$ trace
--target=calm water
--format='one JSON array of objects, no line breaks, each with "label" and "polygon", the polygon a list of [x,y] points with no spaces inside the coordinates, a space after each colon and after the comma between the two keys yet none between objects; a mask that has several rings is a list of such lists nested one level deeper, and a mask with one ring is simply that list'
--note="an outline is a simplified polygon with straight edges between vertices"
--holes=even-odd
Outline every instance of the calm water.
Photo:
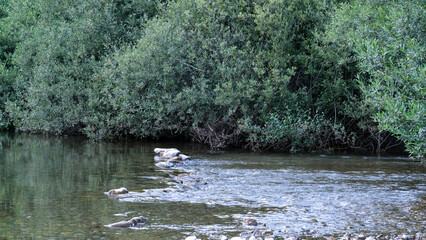
[{"label": "calm water", "polygon": [[[203,239],[214,233],[236,236],[242,232],[254,229],[240,224],[243,217],[253,217],[267,226],[259,229],[272,229],[280,237],[306,235],[317,237],[333,235],[340,236],[346,232],[370,234],[393,234],[425,232],[426,218],[426,199],[425,168],[405,158],[382,158],[358,156],[265,154],[241,152],[213,152],[201,145],[176,143],[95,143],[74,137],[61,138],[40,136],[1,134],[0,139],[0,239],[122,239],[126,238],[151,239],[182,239],[193,234]],[[154,147],[176,147],[186,154],[193,156],[193,160],[177,165],[173,170],[162,170],[154,166]],[[146,216],[148,223],[143,229],[112,229],[103,226],[139,215]],[[132,192],[120,198],[110,199],[103,193],[110,189],[125,186]],[[126,213],[128,217],[115,215]]]}]

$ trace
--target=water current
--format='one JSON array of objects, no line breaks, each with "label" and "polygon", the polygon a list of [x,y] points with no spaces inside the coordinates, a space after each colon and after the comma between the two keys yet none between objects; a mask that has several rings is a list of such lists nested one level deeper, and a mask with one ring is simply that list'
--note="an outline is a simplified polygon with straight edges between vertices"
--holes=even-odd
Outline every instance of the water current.
[{"label": "water current", "polygon": [[[425,168],[405,157],[385,157],[350,155],[255,153],[243,151],[212,151],[202,145],[178,142],[139,142],[99,143],[76,137],[55,137],[21,134],[1,134],[0,139],[0,239],[184,239],[191,234],[205,240],[213,234],[236,236],[246,231],[271,229],[278,238],[292,236],[312,238],[337,237],[347,233],[362,233],[366,235],[395,234],[425,232],[426,220],[426,199]],[[161,169],[155,166],[154,147],[176,147],[193,158],[170,169]],[[109,224],[129,219],[136,216],[147,217],[147,224],[138,229],[117,229],[104,227]],[[126,187],[131,192],[115,199],[104,194],[111,188]],[[264,224],[255,227],[243,225],[241,220],[249,216]]]}]

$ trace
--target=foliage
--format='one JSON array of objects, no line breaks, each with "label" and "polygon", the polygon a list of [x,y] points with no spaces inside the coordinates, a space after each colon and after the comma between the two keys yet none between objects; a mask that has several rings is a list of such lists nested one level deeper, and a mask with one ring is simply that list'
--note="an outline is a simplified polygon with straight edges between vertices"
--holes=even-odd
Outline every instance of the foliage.
[{"label": "foliage", "polygon": [[390,132],[403,139],[413,156],[424,157],[424,38],[424,2],[412,0],[408,1],[284,0],[227,1],[179,0],[174,1],[114,0],[71,1],[63,0],[0,0],[0,129],[13,125],[20,130],[61,134],[80,133],[95,139],[115,138],[133,136],[141,138],[176,137],[191,137],[214,148],[245,146],[255,149],[272,149],[294,151],[311,151],[340,148],[371,148],[379,150],[396,142],[388,139]]},{"label": "foliage", "polygon": [[87,88],[94,70],[99,65],[99,61],[116,47],[121,44],[135,41],[144,21],[143,16],[153,15],[156,8],[153,2],[149,7],[145,1],[126,2],[109,0],[87,1],[27,1],[23,0],[15,2],[10,8],[10,15],[5,21],[9,21],[10,34],[19,42],[13,54],[13,63],[19,70],[19,74],[16,80],[17,101],[8,103],[8,111],[14,120],[16,126],[23,130],[44,131],[56,133],[73,132],[78,132],[82,125],[87,111]]},{"label": "foliage", "polygon": [[[105,61],[104,65],[94,77],[95,81],[89,102],[93,111],[88,120],[86,131],[88,135],[96,138],[113,137],[129,134],[144,137],[182,134],[188,132],[197,140],[208,143],[213,147],[222,147],[239,144],[255,137],[249,127],[254,125],[264,127],[271,114],[281,115],[297,119],[300,113],[306,113],[309,108],[309,98],[303,81],[307,71],[302,64],[310,53],[307,45],[314,41],[314,32],[318,26],[325,23],[326,13],[330,8],[325,1],[286,1],[256,2],[238,1],[231,4],[218,1],[200,1],[194,0],[169,3],[163,15],[149,22],[143,36],[134,47],[128,47],[116,53],[113,58]],[[293,141],[293,137],[303,138],[306,133],[288,138],[284,133],[280,141]],[[298,144],[297,150],[313,148],[307,144]],[[267,142],[255,146],[265,146]]]},{"label": "foliage", "polygon": [[412,156],[421,159],[425,156],[425,118],[425,46],[426,35],[425,30],[426,15],[424,1],[389,1],[384,4],[378,1],[364,0],[342,5],[340,9],[336,14],[331,30],[332,36],[343,41],[351,50],[359,68],[358,83],[365,97],[364,103],[374,109],[372,116],[379,123],[379,127],[394,134],[405,142],[407,149]]}]

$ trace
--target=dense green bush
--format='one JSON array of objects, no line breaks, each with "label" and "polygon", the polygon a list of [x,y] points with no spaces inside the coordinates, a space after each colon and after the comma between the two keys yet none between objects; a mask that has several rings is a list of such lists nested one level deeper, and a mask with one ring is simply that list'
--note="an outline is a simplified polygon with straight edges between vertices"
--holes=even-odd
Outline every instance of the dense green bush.
[{"label": "dense green bush", "polygon": [[[149,23],[142,37],[136,45],[117,52],[112,59],[105,61],[104,65],[95,76],[95,82],[89,102],[93,111],[86,127],[87,134],[95,138],[113,137],[130,134],[143,137],[170,135],[189,133],[196,139],[216,147],[239,144],[256,139],[262,142],[250,145],[256,147],[268,145],[268,141],[263,141],[253,129],[270,127],[268,123],[271,114],[296,120],[303,114],[308,114],[313,100],[306,85],[309,80],[309,71],[304,65],[311,53],[308,45],[314,41],[314,32],[325,24],[329,6],[326,1],[292,1],[256,2],[240,1],[229,3],[218,1],[200,1],[195,0],[170,2],[163,15]],[[316,142],[321,138],[320,134],[307,136],[310,132],[293,132],[298,136],[289,136],[282,133],[277,141],[296,143],[292,150],[313,149],[313,144],[298,139],[309,138]],[[332,125],[325,118],[315,118],[316,115],[307,117],[328,126],[327,131],[332,132]],[[282,144],[276,144],[277,147],[288,148]]]},{"label": "dense green bush", "polygon": [[[14,2],[10,7],[10,16],[4,20],[9,22],[9,28],[11,34],[18,43],[13,55],[13,63],[18,69],[19,73],[16,79],[18,100],[8,105],[8,111],[14,120],[16,126],[23,130],[54,132],[52,133],[79,132],[82,128],[87,110],[87,89],[90,85],[91,77],[94,71],[99,65],[100,60],[120,45],[134,41],[138,38],[145,19],[155,14],[156,6],[153,1],[149,4],[145,1],[116,1],[108,0],[86,1],[27,1],[23,0]],[[14,30],[17,25],[20,30]]]},{"label": "dense green bush", "polygon": [[421,1],[377,1],[363,0],[341,5],[329,27],[329,36],[334,39],[334,43],[345,45],[347,49],[341,52],[351,53],[353,57],[342,61],[356,61],[357,65],[360,70],[357,78],[364,97],[361,107],[366,106],[373,110],[368,115],[378,123],[380,129],[393,133],[405,143],[409,152],[416,158],[424,158],[426,145],[425,89],[426,85],[425,70],[426,35],[425,30],[426,16],[425,3]]},{"label": "dense green bush", "polygon": [[100,139],[133,136],[141,138],[154,137],[191,137],[212,147],[245,146],[255,149],[272,149],[295,151],[310,151],[340,148],[371,148],[379,151],[395,144],[391,134],[401,137],[414,157],[424,156],[424,29],[424,3],[420,1],[270,0],[207,1],[197,0],[156,1],[98,0],[88,1],[44,0],[0,0],[0,128],[6,128],[12,124],[21,130],[58,133],[81,133],[95,139]]}]

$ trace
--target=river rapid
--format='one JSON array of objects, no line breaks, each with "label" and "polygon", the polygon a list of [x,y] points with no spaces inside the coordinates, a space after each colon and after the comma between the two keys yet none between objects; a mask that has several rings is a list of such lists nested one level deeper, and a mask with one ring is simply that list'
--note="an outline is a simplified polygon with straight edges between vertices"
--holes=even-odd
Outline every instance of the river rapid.
[{"label": "river rapid", "polygon": [[[0,239],[30,238],[35,239],[184,239],[192,234],[201,239],[222,235],[237,236],[246,232],[271,230],[278,239],[292,237],[312,238],[341,237],[346,233],[363,234],[367,236],[411,234],[425,232],[426,220],[425,203],[426,197],[425,168],[405,157],[385,157],[346,155],[255,153],[243,151],[221,151],[213,152],[204,146],[192,143],[168,142],[140,142],[96,143],[77,137],[51,137],[36,135],[17,134],[13,135],[1,134],[0,139]],[[154,163],[154,147],[176,147],[192,158],[169,169],[157,168]],[[148,222],[141,228],[119,229],[104,227],[109,224],[129,219],[136,216],[144,216]],[[118,197],[109,197],[104,193],[111,189],[125,187],[131,192]],[[256,219],[259,226],[248,226],[241,222],[247,216]]]}]

